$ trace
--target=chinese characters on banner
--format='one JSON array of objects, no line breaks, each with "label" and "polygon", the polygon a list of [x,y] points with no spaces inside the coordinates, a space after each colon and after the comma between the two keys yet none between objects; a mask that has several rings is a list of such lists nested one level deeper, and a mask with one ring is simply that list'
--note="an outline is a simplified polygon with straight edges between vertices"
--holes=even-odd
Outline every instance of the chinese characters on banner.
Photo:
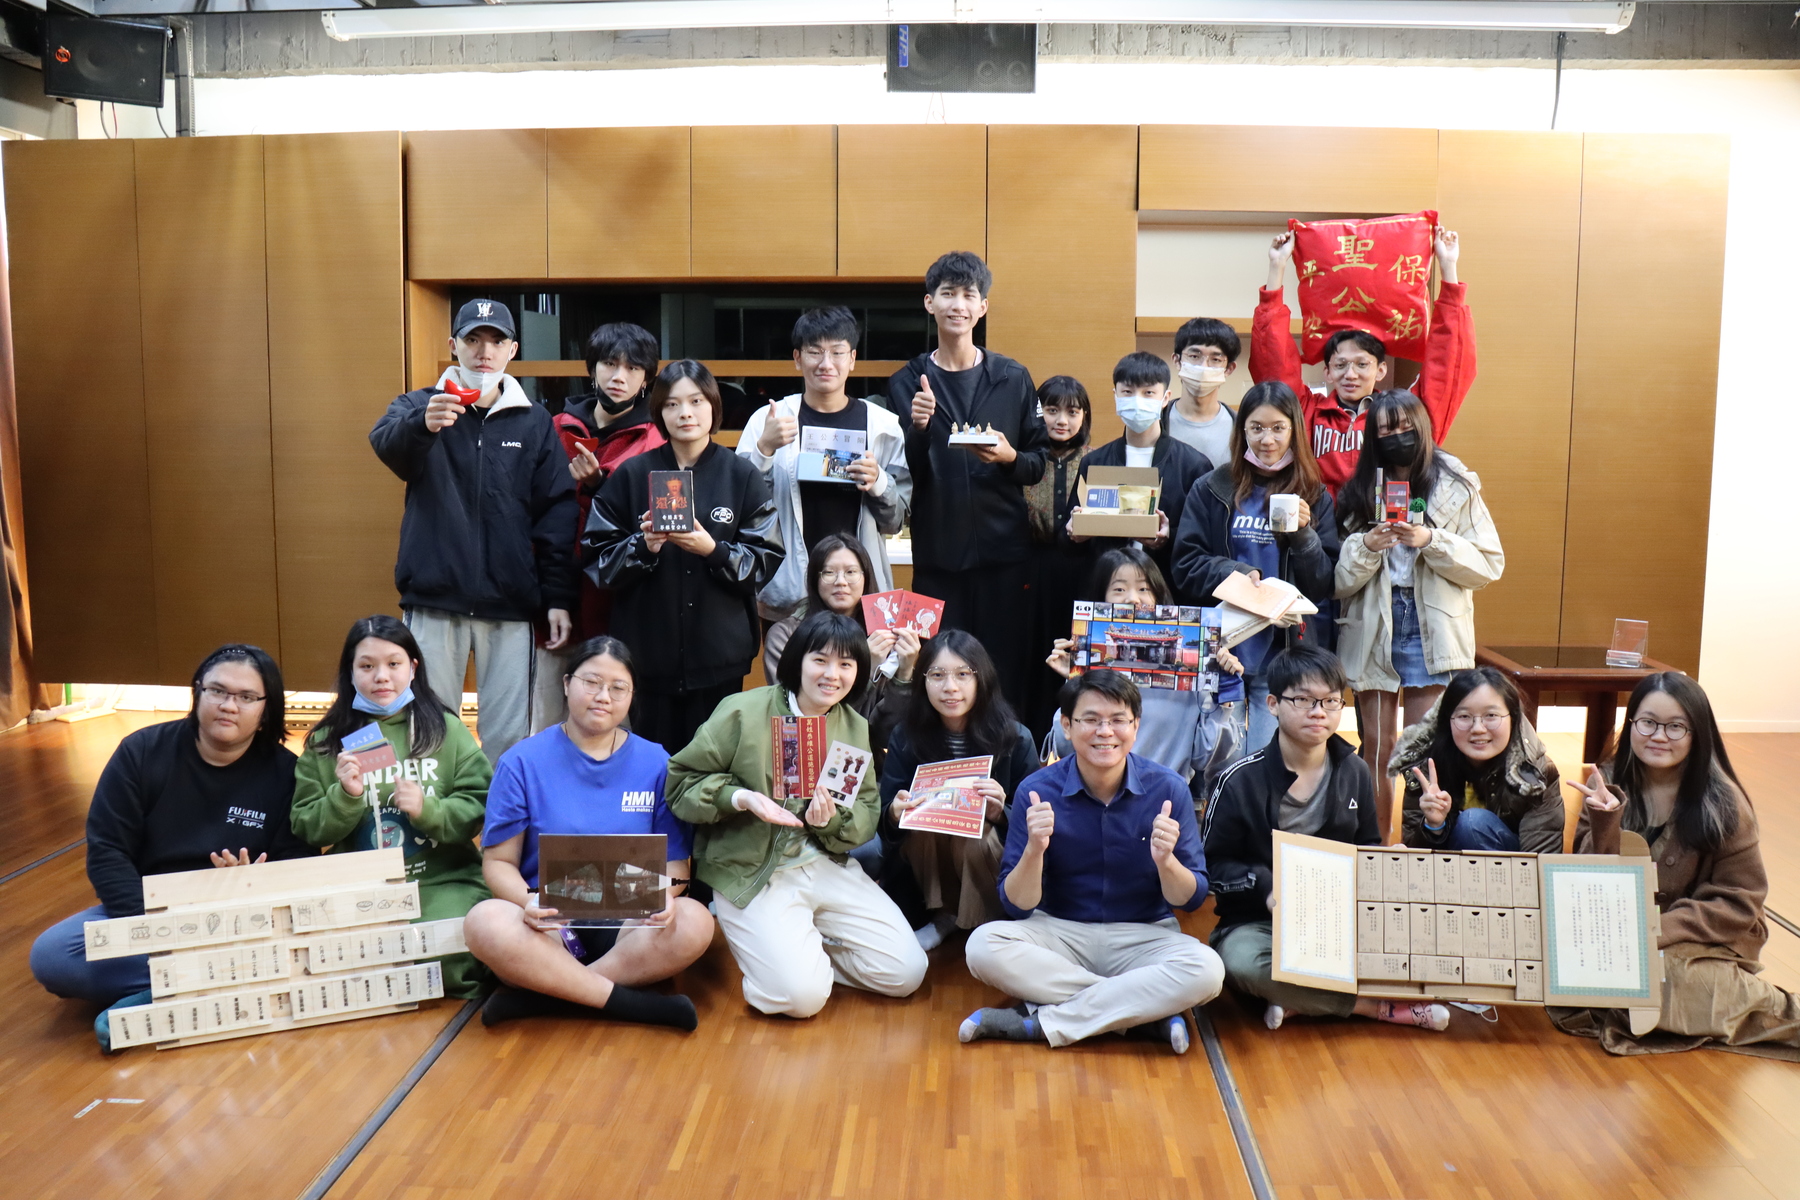
[{"label": "chinese characters on banner", "polygon": [[1302,357],[1308,364],[1321,361],[1325,340],[1338,330],[1361,329],[1381,339],[1390,356],[1421,361],[1429,327],[1430,307],[1429,280],[1436,212],[1429,210],[1407,215],[1368,220],[1288,221],[1295,238],[1294,256],[1302,321]]}]

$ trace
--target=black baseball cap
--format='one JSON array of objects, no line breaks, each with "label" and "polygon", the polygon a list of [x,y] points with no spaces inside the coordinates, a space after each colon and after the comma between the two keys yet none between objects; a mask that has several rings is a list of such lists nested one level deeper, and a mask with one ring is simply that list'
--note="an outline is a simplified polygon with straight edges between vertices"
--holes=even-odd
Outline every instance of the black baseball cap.
[{"label": "black baseball cap", "polygon": [[517,340],[516,326],[509,308],[501,302],[485,299],[476,299],[464,304],[458,311],[453,327],[453,336],[460,339],[475,329],[485,327],[494,329],[510,340]]}]

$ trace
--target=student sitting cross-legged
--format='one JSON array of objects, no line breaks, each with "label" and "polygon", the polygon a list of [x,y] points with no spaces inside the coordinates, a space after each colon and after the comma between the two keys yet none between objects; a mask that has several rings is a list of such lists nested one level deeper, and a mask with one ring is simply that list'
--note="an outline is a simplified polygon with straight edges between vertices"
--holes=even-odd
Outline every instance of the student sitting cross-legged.
[{"label": "student sitting cross-legged", "polygon": [[[297,765],[292,817],[294,831],[308,843],[338,852],[398,847],[404,851],[407,879],[418,881],[422,920],[458,918],[490,896],[472,838],[482,825],[491,764],[464,724],[432,690],[419,646],[408,627],[393,616],[375,615],[353,622],[340,657],[336,698],[309,735]],[[473,997],[487,977],[487,971],[466,952],[442,960],[446,996]],[[398,761],[367,773],[343,740],[374,723]]]},{"label": "student sitting cross-legged", "polygon": [[960,1041],[994,1038],[1065,1045],[1108,1031],[1145,1029],[1183,1054],[1190,1043],[1183,1013],[1217,995],[1224,977],[1218,954],[1180,930],[1173,909],[1197,909],[1206,896],[1206,869],[1187,785],[1177,774],[1131,753],[1142,708],[1138,688],[1121,673],[1099,669],[1069,681],[1062,696],[1061,720],[1075,753],[1027,777],[1016,789],[999,876],[1001,904],[1016,920],[991,922],[972,932],[967,945],[968,968],[976,978],[1027,1003],[1013,1008],[980,1008],[961,1023]]},{"label": "student sitting cross-legged", "polygon": [[821,783],[809,798],[772,799],[774,762],[772,716],[824,716],[824,748],[836,741],[869,752],[868,723],[853,707],[869,682],[869,641],[859,624],[834,612],[818,612],[802,621],[784,648],[775,684],[726,698],[669,765],[669,805],[675,816],[695,824],[694,875],[715,889],[718,922],[742,974],[744,997],[759,1012],[805,1018],[823,1009],[835,980],[890,996],[908,996],[922,983],[928,960],[899,909],[848,853],[869,841],[877,827],[879,803],[875,771],[866,772],[851,806],[839,806]]},{"label": "student sitting cross-legged", "polygon": [[562,929],[555,910],[529,903],[539,884],[539,836],[666,834],[669,877],[688,879],[691,829],[671,815],[665,803],[668,757],[663,749],[624,728],[636,685],[629,651],[618,639],[602,636],[585,641],[570,653],[563,682],[568,715],[562,723],[517,744],[496,764],[482,839],[484,874],[496,897],[477,906],[465,919],[465,937],[473,953],[511,986],[495,992],[483,1008],[483,1024],[537,1015],[592,1016],[694,1029],[695,1007],[685,995],[667,996],[640,990],[640,986],[669,978],[698,959],[710,945],[714,920],[704,907],[672,884],[666,908],[642,927]]},{"label": "student sitting cross-legged", "polygon": [[1268,705],[1274,714],[1278,732],[1266,745],[1227,768],[1207,809],[1204,825],[1205,851],[1212,868],[1218,923],[1210,942],[1223,960],[1227,979],[1236,990],[1266,1001],[1265,1024],[1278,1029],[1286,1015],[1359,1016],[1440,1030],[1448,1026],[1448,1009],[1439,1004],[1376,1000],[1272,980],[1273,832],[1277,830],[1362,845],[1379,845],[1372,776],[1351,745],[1337,735],[1346,678],[1336,655],[1304,644],[1281,652],[1270,661]]}]

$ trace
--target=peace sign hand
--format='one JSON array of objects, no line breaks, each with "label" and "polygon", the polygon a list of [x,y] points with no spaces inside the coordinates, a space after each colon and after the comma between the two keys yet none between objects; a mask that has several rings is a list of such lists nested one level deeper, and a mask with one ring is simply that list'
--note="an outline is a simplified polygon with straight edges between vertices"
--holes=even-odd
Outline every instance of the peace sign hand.
[{"label": "peace sign hand", "polygon": [[1590,768],[1589,785],[1585,786],[1578,782],[1570,782],[1584,798],[1584,806],[1590,814],[1607,814],[1616,813],[1622,806],[1623,801],[1617,790],[1608,785],[1598,768]]},{"label": "peace sign hand", "polygon": [[1434,759],[1428,759],[1429,777],[1417,767],[1413,768],[1413,773],[1421,787],[1420,809],[1427,826],[1440,829],[1447,820],[1451,806],[1451,797],[1440,787]]}]

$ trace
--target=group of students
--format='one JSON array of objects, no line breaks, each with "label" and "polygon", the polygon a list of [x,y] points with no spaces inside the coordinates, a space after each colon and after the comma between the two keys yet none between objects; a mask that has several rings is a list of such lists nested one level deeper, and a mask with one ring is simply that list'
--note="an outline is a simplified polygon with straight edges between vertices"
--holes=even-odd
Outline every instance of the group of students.
[{"label": "group of students", "polygon": [[[402,844],[428,918],[464,914],[469,953],[446,965],[446,992],[470,996],[498,977],[484,1020],[570,1011],[694,1028],[691,1001],[650,989],[704,953],[718,924],[758,1011],[804,1018],[820,1011],[837,981],[894,997],[912,993],[950,930],[966,929],[969,971],[1019,1003],[972,1013],[958,1035],[1070,1042],[1116,1029],[1187,1047],[1186,1010],[1231,986],[1262,1001],[1272,1029],[1289,1015],[1358,1015],[1441,1030],[1443,1005],[1362,1001],[1270,979],[1270,866],[1274,828],[1377,845],[1392,823],[1389,777],[1403,780],[1405,844],[1454,849],[1560,850],[1564,815],[1558,776],[1505,677],[1473,666],[1473,592],[1499,577],[1505,560],[1475,474],[1439,447],[1475,374],[1454,233],[1437,233],[1441,292],[1418,382],[1382,390],[1390,366],[1379,338],[1350,330],[1326,342],[1324,390],[1304,384],[1280,287],[1292,239],[1276,238],[1252,336],[1252,385],[1235,411],[1217,399],[1243,348],[1228,324],[1199,318],[1177,332],[1174,361],[1128,353],[1112,380],[1124,436],[1090,449],[1092,406],[1080,382],[1060,375],[1035,388],[1025,367],[974,344],[993,280],[976,255],[946,254],[925,278],[938,343],[890,379],[884,403],[847,395],[859,331],[848,309],[810,310],[792,334],[802,392],[754,413],[735,449],[720,444],[721,391],[700,362],[658,363],[656,338],[634,325],[602,325],[587,342],[595,395],[552,417],[503,373],[519,346],[505,305],[474,300],[457,315],[445,377],[394,401],[370,435],[378,455],[408,483],[396,579],[406,617],[359,620],[345,639],[336,700],[296,757],[281,747],[280,672],[259,649],[225,646],[196,671],[191,716],[125,738],[95,793],[88,860],[101,905],[53,927],[33,947],[32,968],[53,993],[111,1003],[148,986],[144,960],[81,961],[81,920],[140,912],[142,874],[342,849]],[[1618,751],[1588,784],[1577,848],[1607,853],[1622,827],[1646,834],[1658,859],[1670,981],[1662,1029],[1687,1038],[1800,1045],[1800,1001],[1754,977],[1765,926],[1754,819],[1697,684],[1663,674],[1634,692]],[[1205,605],[1229,573],[1290,582],[1320,611],[1217,654],[1210,691],[1141,690],[1125,673],[1074,669],[1067,632],[1074,599]],[[540,834],[666,832],[673,899],[648,927],[572,931],[534,902]],[[853,803],[771,797],[770,717],[824,716],[828,735],[876,760]],[[1163,478],[1155,538],[1086,540],[1073,532],[1079,481],[1093,465],[1153,466]],[[901,829],[919,764],[991,754],[983,838]],[[937,636],[864,627],[861,598],[894,585],[885,538],[910,525],[914,590],[945,602]],[[801,431],[815,425],[865,434],[847,484],[801,476]],[[660,533],[650,518],[650,471],[692,471],[693,530]],[[372,718],[397,749],[399,765],[364,773],[342,739]],[[430,680],[452,699],[472,654],[481,702],[479,747]],[[1220,919],[1208,947],[1178,928],[1212,891]],[[1384,513],[1377,475],[1412,487],[1405,521]],[[1298,495],[1299,529],[1271,528],[1269,496]],[[1354,691],[1363,751],[1336,736],[1346,689]],[[1636,1043],[1599,1013],[1576,1026],[1619,1049]],[[994,430],[993,445],[951,444],[955,427]],[[742,690],[760,647],[767,686]]]}]

